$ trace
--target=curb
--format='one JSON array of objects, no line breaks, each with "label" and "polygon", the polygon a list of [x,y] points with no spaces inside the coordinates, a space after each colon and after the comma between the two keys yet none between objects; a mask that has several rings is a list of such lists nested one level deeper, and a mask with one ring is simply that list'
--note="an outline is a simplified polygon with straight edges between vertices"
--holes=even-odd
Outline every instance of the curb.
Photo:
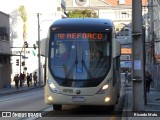
[{"label": "curb", "polygon": [[0,96],[9,95],[16,94],[29,91],[35,89],[41,88],[45,86],[38,86],[37,87],[23,88],[18,90],[17,91],[15,87],[15,90],[2,93],[0,93]]},{"label": "curb", "polygon": [[130,111],[129,98],[129,93],[128,89],[132,88],[131,87],[131,83],[127,84],[125,84],[125,99],[122,112],[122,116],[121,120],[128,120],[129,119],[128,116],[127,112]]}]

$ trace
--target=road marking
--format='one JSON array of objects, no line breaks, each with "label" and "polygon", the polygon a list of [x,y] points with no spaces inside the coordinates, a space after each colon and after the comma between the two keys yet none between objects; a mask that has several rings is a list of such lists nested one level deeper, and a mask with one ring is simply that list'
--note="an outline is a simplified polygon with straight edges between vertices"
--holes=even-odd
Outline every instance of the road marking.
[{"label": "road marking", "polygon": [[[42,117],[49,112],[53,110],[53,107],[52,106],[48,106],[48,107],[42,109],[37,112],[41,112],[42,116]],[[17,120],[35,120],[39,118],[40,117],[31,117],[29,118],[21,118]]]},{"label": "road marking", "polygon": [[[32,96],[38,93],[32,93],[31,95],[31,93],[27,95],[23,95],[15,97],[8,98],[0,100],[0,102],[5,102],[10,100],[17,99],[28,96]],[[42,92],[37,92],[40,93],[42,94]],[[18,95],[18,94],[17,93],[17,95]]]}]

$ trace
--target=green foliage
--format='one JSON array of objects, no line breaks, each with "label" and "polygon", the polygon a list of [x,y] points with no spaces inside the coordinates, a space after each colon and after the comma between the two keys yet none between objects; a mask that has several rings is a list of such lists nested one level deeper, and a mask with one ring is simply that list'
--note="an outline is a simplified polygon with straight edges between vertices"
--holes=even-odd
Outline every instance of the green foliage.
[{"label": "green foliage", "polygon": [[26,24],[27,20],[27,13],[25,7],[22,5],[21,5],[18,10],[19,10],[19,14],[21,17],[23,21],[23,37],[24,43],[26,41],[27,31],[27,22]]},{"label": "green foliage", "polygon": [[68,18],[98,18],[98,16],[96,12],[92,10],[76,10],[72,11],[69,11],[67,14]]},{"label": "green foliage", "polygon": [[25,7],[22,5],[19,7],[19,13],[24,23],[25,22],[27,21],[27,15]]}]

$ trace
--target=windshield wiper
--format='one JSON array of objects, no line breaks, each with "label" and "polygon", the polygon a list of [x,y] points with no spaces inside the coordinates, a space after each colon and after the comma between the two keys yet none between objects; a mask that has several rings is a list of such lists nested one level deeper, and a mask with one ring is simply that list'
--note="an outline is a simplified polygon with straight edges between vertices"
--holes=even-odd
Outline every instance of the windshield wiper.
[{"label": "windshield wiper", "polygon": [[77,57],[76,59],[73,63],[69,71],[66,75],[65,78],[68,78],[73,71],[77,65],[78,64]]},{"label": "windshield wiper", "polygon": [[[77,49],[76,51],[76,58],[71,67],[69,71],[66,75],[65,78],[68,78],[73,71],[77,66],[78,62],[77,57]],[[81,63],[82,61],[82,66],[85,68],[86,72],[90,79],[91,77],[92,79],[91,73],[90,75],[89,69],[88,69],[86,64],[83,59],[83,50],[82,53],[82,58]]]},{"label": "windshield wiper", "polygon": [[[77,50],[76,50],[76,58],[75,61],[73,63],[68,73],[66,74],[65,78],[68,78],[73,71],[74,70],[78,63],[78,60],[77,60]],[[77,49],[77,48],[76,48]]]},{"label": "windshield wiper", "polygon": [[83,59],[83,50],[82,53],[82,61],[81,59],[82,65],[85,69],[87,74],[88,74],[89,78],[92,78],[91,73],[90,75],[89,69],[88,69],[86,64],[85,63]]}]

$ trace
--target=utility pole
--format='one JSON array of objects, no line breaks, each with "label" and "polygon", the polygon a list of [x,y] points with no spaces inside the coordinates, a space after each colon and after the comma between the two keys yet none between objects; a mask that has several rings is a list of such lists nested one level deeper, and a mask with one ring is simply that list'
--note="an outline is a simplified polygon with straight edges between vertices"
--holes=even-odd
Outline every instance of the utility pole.
[{"label": "utility pole", "polygon": [[21,73],[21,60],[22,62],[21,57],[22,55],[20,51],[20,65],[19,63],[20,68],[20,72],[19,76]]},{"label": "utility pole", "polygon": [[21,71],[21,67],[22,65],[21,66],[22,61],[22,57],[21,59],[22,55],[22,52],[24,47],[25,47],[23,42],[23,46],[20,52],[20,65],[19,63],[20,67],[20,74],[19,74],[20,76],[22,69]]},{"label": "utility pole", "polygon": [[133,48],[132,56],[133,54],[132,61],[132,110],[135,111],[143,111],[144,109],[144,56],[143,58],[144,50],[144,42],[142,38],[142,0],[132,0],[132,50]]},{"label": "utility pole", "polygon": [[151,0],[151,63],[150,63],[152,66],[152,63],[155,64],[155,46],[154,33],[154,19],[153,6],[153,0]]},{"label": "utility pole", "polygon": [[38,23],[38,69],[39,79],[38,77],[39,81],[39,86],[41,86],[41,62],[40,49],[40,21],[39,17],[40,13],[37,13]]}]

